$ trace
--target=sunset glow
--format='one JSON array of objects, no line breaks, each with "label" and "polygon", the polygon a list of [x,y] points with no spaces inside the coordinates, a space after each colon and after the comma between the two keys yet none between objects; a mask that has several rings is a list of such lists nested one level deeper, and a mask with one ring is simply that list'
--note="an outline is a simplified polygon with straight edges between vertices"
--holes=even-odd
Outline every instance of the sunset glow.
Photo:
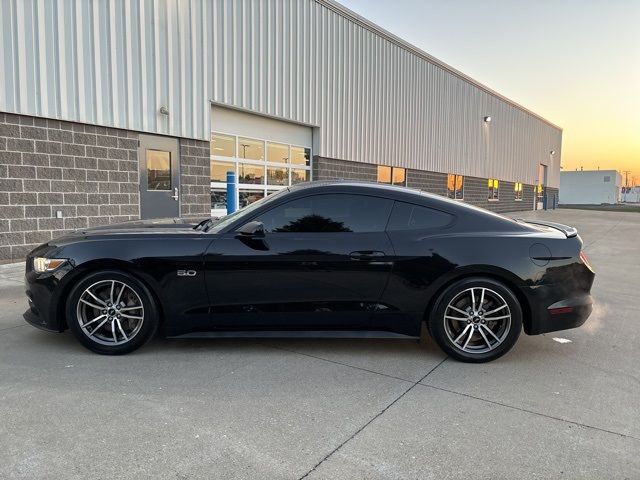
[{"label": "sunset glow", "polygon": [[522,0],[479,2],[475,0],[455,0],[448,2],[429,0],[395,0],[392,9],[386,0],[340,0],[344,5],[484,84],[539,114],[563,128],[562,163],[563,170],[588,169],[615,169],[621,172],[629,170],[629,182],[640,186],[640,27],[640,2],[633,0],[594,1],[572,0],[531,2]]}]

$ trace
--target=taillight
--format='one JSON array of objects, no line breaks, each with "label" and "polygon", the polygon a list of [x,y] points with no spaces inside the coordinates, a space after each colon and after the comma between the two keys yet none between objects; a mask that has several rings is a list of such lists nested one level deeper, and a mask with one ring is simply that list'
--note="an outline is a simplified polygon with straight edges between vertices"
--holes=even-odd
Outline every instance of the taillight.
[{"label": "taillight", "polygon": [[594,273],[595,273],[595,271],[585,252],[581,250],[579,255],[580,259],[585,265],[590,270]]}]

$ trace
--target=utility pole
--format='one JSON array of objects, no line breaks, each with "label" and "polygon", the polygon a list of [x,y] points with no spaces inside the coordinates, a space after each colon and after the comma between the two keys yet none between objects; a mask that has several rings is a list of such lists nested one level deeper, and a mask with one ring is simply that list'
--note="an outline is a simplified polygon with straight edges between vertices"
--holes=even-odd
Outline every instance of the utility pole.
[{"label": "utility pole", "polygon": [[628,171],[623,171],[623,174],[625,174],[625,187],[627,187],[629,186],[628,181],[628,176],[631,171],[626,170]]}]

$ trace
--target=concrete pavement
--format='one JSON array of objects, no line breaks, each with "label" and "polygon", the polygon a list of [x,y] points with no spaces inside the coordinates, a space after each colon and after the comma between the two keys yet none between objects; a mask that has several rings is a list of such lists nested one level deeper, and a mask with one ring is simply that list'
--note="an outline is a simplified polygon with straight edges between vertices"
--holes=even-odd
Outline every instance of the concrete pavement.
[{"label": "concrete pavement", "polygon": [[519,213],[518,217],[547,219],[577,226],[597,272],[593,293],[598,307],[583,328],[534,337],[523,335],[511,353],[491,364],[469,365],[447,359],[434,345],[402,340],[157,340],[128,357],[102,357],[84,350],[70,334],[51,335],[24,324],[21,315],[26,307],[22,284],[22,265],[0,266],[0,478],[182,478],[334,478],[510,479],[515,478],[640,478],[640,406],[639,343],[640,213],[561,210],[551,212]]}]

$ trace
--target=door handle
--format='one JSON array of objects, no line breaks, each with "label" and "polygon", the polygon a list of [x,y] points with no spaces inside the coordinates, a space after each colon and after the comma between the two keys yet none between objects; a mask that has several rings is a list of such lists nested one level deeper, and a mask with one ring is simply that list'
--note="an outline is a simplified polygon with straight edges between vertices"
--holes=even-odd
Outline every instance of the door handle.
[{"label": "door handle", "polygon": [[381,251],[355,251],[350,253],[350,258],[354,260],[370,260],[375,258],[384,257],[385,253]]},{"label": "door handle", "polygon": [[172,195],[172,198],[177,201],[179,197],[178,187],[175,187],[174,190],[174,195]]}]

